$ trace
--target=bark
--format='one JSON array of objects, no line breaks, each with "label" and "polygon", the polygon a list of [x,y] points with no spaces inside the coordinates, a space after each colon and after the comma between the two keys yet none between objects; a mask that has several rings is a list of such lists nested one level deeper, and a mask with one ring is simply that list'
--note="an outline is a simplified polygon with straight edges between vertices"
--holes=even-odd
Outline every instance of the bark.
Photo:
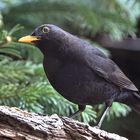
[{"label": "bark", "polygon": [[127,139],[116,134],[110,133],[107,132],[88,125],[74,120],[66,117],[60,117],[55,114],[51,116],[45,116],[27,112],[14,107],[11,108],[6,106],[0,106],[0,140],[127,140]]}]

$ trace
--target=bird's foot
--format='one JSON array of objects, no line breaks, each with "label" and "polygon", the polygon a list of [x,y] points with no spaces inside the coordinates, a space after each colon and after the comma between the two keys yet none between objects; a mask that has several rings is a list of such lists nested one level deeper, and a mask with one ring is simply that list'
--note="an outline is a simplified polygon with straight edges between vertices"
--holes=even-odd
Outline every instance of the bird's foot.
[{"label": "bird's foot", "polygon": [[46,116],[46,114],[42,113],[36,113],[41,116]]},{"label": "bird's foot", "polygon": [[101,126],[97,125],[95,126],[94,127],[94,128],[99,129],[101,128],[99,127]]}]

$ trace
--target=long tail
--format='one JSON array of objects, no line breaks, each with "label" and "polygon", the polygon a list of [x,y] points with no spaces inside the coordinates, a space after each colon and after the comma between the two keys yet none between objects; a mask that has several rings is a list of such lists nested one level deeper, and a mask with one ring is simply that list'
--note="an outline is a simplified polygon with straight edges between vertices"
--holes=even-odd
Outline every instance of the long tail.
[{"label": "long tail", "polygon": [[134,102],[136,103],[131,106],[134,111],[140,115],[140,95],[137,93],[135,92],[133,93],[134,97],[133,97],[136,102]]}]

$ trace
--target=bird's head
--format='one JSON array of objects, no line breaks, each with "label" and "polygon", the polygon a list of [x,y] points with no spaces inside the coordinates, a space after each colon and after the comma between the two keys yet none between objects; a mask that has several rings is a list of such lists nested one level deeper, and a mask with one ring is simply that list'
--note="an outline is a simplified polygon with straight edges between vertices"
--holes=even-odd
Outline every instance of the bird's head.
[{"label": "bird's head", "polygon": [[45,24],[43,25],[42,25],[38,27],[33,31],[31,35],[28,35],[23,37],[18,40],[20,42],[28,43],[32,43],[36,45],[36,46],[40,48],[40,47],[44,48],[43,47],[51,46],[49,45],[54,46],[56,45],[57,46],[63,43],[64,41],[67,37],[66,37],[68,33],[63,30],[60,28],[54,25],[50,24]]}]

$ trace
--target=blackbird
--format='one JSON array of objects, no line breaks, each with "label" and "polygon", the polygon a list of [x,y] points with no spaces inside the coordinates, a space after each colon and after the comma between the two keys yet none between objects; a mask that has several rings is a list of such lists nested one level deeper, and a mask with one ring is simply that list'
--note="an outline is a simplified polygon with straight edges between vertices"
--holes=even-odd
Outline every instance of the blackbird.
[{"label": "blackbird", "polygon": [[113,101],[124,103],[130,106],[138,112],[140,112],[140,96],[136,87],[125,75],[116,64],[99,50],[87,42],[73,35],[54,25],[50,24],[45,24],[38,27],[33,31],[31,35],[26,36],[19,39],[19,43],[20,42],[34,43],[40,50],[44,56],[43,64],[45,72],[51,84],[54,88],[59,93],[64,97],[70,101],[78,105],[79,110],[70,116],[73,118],[85,109],[86,105],[94,105],[103,103],[105,104],[105,108],[101,116],[97,126],[100,127],[108,111],[111,106]]}]

